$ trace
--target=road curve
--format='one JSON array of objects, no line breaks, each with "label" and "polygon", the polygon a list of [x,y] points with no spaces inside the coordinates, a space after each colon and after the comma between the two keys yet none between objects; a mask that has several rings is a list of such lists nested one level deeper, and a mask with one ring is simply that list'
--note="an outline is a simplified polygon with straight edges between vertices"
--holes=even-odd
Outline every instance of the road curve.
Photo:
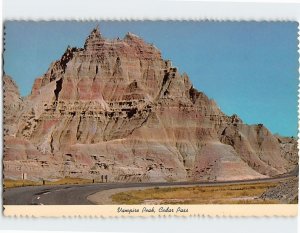
[{"label": "road curve", "polygon": [[174,182],[138,183],[103,183],[79,185],[71,185],[31,186],[14,188],[6,189],[3,193],[3,204],[6,205],[89,205],[94,204],[86,200],[88,196],[97,192],[111,189],[120,188],[143,187],[148,187],[179,186],[188,185],[211,186],[215,186],[227,184],[238,184],[261,183],[281,181],[281,180],[295,176],[293,175],[280,176],[282,177],[260,179],[246,180],[211,182]]}]

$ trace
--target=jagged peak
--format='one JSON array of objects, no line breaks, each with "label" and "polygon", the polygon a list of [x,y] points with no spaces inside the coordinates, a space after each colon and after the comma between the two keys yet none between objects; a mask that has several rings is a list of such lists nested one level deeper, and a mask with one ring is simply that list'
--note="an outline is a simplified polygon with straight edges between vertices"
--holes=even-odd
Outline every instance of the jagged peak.
[{"label": "jagged peak", "polygon": [[100,31],[99,25],[97,25],[91,32],[88,38],[102,38],[102,35]]},{"label": "jagged peak", "polygon": [[135,39],[133,38],[141,39],[139,36],[133,33],[129,32],[128,31],[124,38],[127,39]]},{"label": "jagged peak", "polygon": [[130,32],[126,32],[128,33],[124,36],[124,41],[135,44],[135,43],[140,44],[151,45],[153,48],[154,46],[144,41],[144,39],[137,35]]},{"label": "jagged peak", "polygon": [[84,47],[86,48],[89,42],[90,41],[91,41],[99,39],[103,39],[102,35],[99,28],[99,25],[97,25],[91,32],[87,38],[85,42],[85,43]]}]

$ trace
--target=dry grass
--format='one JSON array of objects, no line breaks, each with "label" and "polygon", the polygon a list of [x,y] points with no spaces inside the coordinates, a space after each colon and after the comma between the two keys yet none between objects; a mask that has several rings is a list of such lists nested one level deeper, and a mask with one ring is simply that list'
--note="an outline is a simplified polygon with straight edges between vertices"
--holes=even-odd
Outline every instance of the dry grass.
[{"label": "dry grass", "polygon": [[93,181],[89,179],[77,178],[65,178],[55,181],[46,181],[45,184],[48,185],[55,185],[72,184],[86,184],[93,183]]},{"label": "dry grass", "polygon": [[4,179],[3,184],[5,189],[6,188],[11,188],[25,186],[31,186],[42,185],[42,182],[39,182],[27,180],[16,180]]},{"label": "dry grass", "polygon": [[258,183],[256,184],[228,185],[201,187],[197,186],[193,187],[160,188],[154,188],[142,190],[137,190],[118,193],[112,196],[113,202],[117,204],[142,204],[149,201],[155,204],[263,204],[280,203],[275,200],[263,200],[258,198],[266,189],[278,185],[278,183]]},{"label": "dry grass", "polygon": [[[10,188],[26,186],[38,186],[43,185],[43,181],[38,181],[22,180],[18,180],[4,179],[3,184],[5,189],[6,188]],[[87,179],[77,178],[73,178],[68,177],[54,181],[45,181],[45,185],[55,185],[74,184],[86,184],[93,183],[93,180]]]}]

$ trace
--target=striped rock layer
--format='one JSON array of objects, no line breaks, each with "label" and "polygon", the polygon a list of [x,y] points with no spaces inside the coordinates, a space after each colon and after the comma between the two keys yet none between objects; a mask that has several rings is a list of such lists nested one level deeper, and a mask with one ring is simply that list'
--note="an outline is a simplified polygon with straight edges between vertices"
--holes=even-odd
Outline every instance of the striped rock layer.
[{"label": "striped rock layer", "polygon": [[88,37],[83,48],[67,48],[61,59],[52,63],[45,74],[35,80],[31,94],[25,98],[20,98],[17,88],[10,77],[4,76],[4,125],[5,133],[4,172],[5,178],[20,179],[23,173],[27,174],[28,179],[58,179],[64,177],[76,177],[98,179],[103,175],[107,175],[109,181],[137,182],[196,180],[211,181],[248,179],[269,177],[289,172],[297,166],[298,162],[296,140],[292,138],[284,138],[273,134],[261,124],[257,125],[247,125],[236,115],[228,116],[223,113],[213,100],[194,88],[188,76],[180,73],[169,60],[163,60],[160,51],[154,46],[143,41],[140,37],[129,33],[122,39],[105,39],[96,27]]}]

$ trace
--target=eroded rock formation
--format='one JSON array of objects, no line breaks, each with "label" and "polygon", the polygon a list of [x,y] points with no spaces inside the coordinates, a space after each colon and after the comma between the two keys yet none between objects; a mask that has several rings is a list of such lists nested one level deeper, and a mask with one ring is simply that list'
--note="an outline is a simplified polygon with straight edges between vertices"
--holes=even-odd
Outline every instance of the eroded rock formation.
[{"label": "eroded rock formation", "polygon": [[4,135],[15,135],[17,130],[16,124],[20,115],[19,114],[23,107],[23,100],[20,96],[18,88],[16,84],[12,79],[10,76],[4,75],[3,78],[3,90],[4,88],[3,97],[3,109],[5,114],[4,115]]},{"label": "eroded rock formation", "polygon": [[109,181],[163,181],[202,180],[206,181],[247,179],[267,177],[290,172],[298,163],[296,139],[274,136],[262,125],[245,125],[237,115],[227,116],[219,108],[214,101],[194,88],[188,76],[180,73],[169,61],[162,59],[160,51],[154,46],[145,42],[137,36],[129,33],[122,39],[105,39],[96,27],[91,33],[82,48],[67,48],[61,59],[51,64],[48,70],[43,76],[36,79],[30,95],[24,100],[20,99],[14,88],[4,85],[5,92],[17,97],[5,98],[5,108],[10,108],[13,101],[18,109],[18,117],[13,116],[14,109],[5,112],[5,117],[10,120],[5,122],[5,129],[14,128],[6,131],[5,138],[4,173],[6,178],[19,179],[22,172],[27,172],[29,179],[55,179],[67,176],[100,179],[100,175],[108,175]]}]

